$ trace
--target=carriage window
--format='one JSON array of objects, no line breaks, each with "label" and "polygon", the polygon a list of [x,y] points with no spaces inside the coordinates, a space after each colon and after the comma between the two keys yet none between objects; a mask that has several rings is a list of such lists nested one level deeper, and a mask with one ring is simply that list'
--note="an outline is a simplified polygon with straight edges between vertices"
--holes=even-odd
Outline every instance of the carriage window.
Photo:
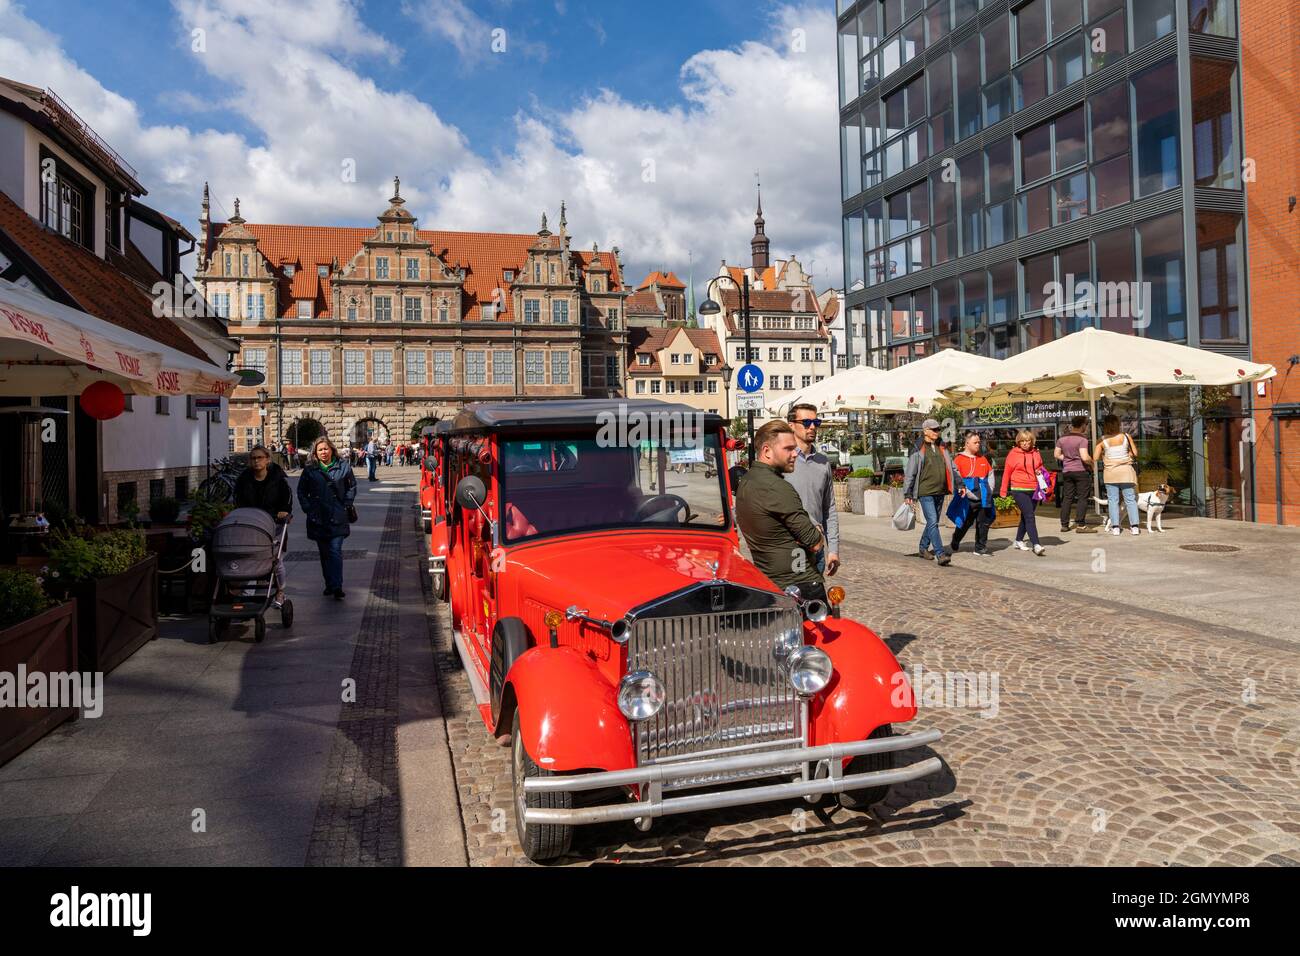
[{"label": "carriage window", "polygon": [[524,439],[502,442],[503,523],[505,540],[510,541],[542,535],[621,527],[663,525],[719,529],[727,527],[728,517],[723,481],[717,465],[720,459],[718,437],[717,432],[692,441],[629,438],[621,443],[609,443],[596,438]]}]

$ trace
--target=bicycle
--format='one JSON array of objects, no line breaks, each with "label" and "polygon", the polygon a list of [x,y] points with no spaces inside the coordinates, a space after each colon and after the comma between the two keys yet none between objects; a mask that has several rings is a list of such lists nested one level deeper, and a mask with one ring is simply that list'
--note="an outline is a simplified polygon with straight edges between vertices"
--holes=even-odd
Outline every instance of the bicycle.
[{"label": "bicycle", "polygon": [[233,501],[236,481],[244,469],[244,466],[227,457],[213,462],[214,473],[198,485],[197,495],[216,503],[229,503]]}]

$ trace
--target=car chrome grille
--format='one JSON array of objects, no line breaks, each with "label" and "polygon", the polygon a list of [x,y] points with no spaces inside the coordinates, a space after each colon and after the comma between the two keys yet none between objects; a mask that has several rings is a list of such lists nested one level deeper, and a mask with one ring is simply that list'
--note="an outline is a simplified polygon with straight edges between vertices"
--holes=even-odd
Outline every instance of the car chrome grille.
[{"label": "car chrome grille", "polygon": [[[802,628],[802,619],[797,609],[778,608],[648,619],[635,623],[628,645],[628,670],[651,670],[663,683],[666,694],[665,705],[654,718],[639,723],[637,731],[638,757],[642,765],[711,755],[777,749],[803,743],[800,721],[802,705],[773,652],[778,635],[791,628]],[[721,781],[798,771],[796,767],[677,780],[669,789],[683,789]]]}]

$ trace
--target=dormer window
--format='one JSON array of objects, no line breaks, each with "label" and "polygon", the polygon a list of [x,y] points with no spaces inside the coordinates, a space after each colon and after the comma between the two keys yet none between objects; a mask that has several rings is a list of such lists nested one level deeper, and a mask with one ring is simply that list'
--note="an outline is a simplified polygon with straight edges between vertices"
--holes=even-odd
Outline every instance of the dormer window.
[{"label": "dormer window", "polygon": [[295,274],[296,268],[293,263],[286,263],[283,267],[283,272],[285,277],[292,278]]},{"label": "dormer window", "polygon": [[296,301],[297,309],[297,318],[302,319],[310,319],[313,317],[312,312],[312,301],[308,299],[300,299]]},{"label": "dormer window", "polygon": [[637,359],[640,366],[649,366],[651,363],[651,358],[648,354],[642,353],[638,353]]},{"label": "dormer window", "polygon": [[329,266],[325,265],[318,265],[318,278],[327,278],[329,273]]},{"label": "dormer window", "polygon": [[510,283],[514,281],[515,272],[512,270],[506,269],[508,270],[504,270],[503,277],[505,282]]}]

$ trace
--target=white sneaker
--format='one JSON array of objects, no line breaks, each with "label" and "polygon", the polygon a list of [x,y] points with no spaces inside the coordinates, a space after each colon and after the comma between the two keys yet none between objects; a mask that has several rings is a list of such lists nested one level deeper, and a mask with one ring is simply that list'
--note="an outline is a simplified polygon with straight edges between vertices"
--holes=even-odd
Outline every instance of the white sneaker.
[{"label": "white sneaker", "polygon": [[1038,556],[1042,556],[1045,552],[1045,548],[1040,545],[1034,545],[1033,550],[1034,554]]},{"label": "white sneaker", "polygon": [[1130,531],[1132,535],[1138,535],[1141,533],[1137,527],[1131,527]]},{"label": "white sneaker", "polygon": [[1026,551],[1030,550],[1023,540],[1018,540],[1014,542],[1014,547],[1019,550]]},{"label": "white sneaker", "polygon": [[1121,534],[1120,528],[1116,527],[1111,527],[1111,534],[1117,536]]}]

